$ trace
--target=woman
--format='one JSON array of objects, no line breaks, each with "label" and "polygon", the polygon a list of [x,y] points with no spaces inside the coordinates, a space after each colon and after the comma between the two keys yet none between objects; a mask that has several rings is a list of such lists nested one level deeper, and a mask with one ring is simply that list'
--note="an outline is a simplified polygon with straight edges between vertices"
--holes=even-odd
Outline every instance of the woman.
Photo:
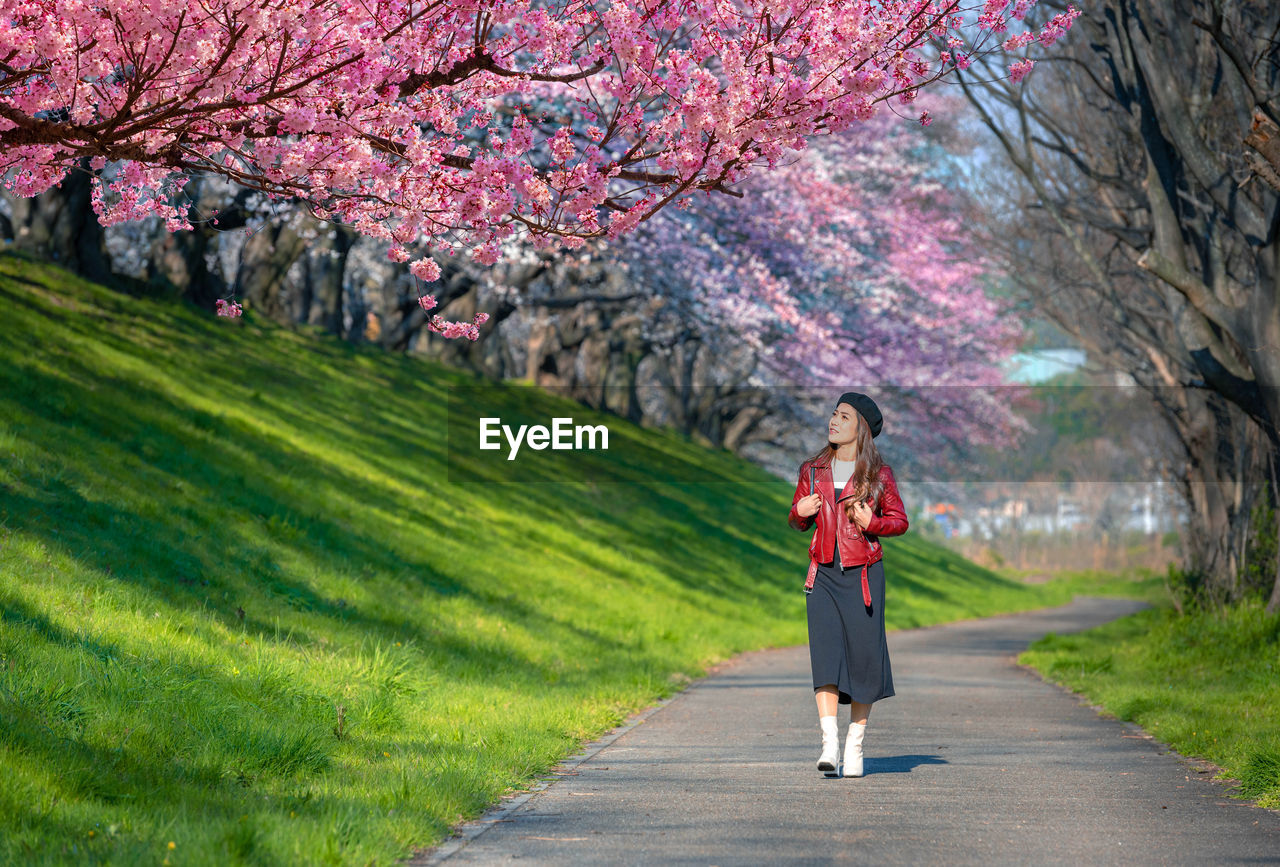
[{"label": "woman", "polygon": [[909,525],[891,468],[884,464],[872,440],[882,429],[883,417],[870,396],[850,391],[839,398],[828,424],[828,444],[802,464],[788,523],[801,531],[818,525],[809,545],[810,563],[805,585],[811,665],[822,736],[822,751],[817,767],[827,776],[838,776],[838,705],[850,704],[851,716],[844,749],[843,776],[863,776],[863,739],[872,702],[895,695],[885,635],[884,608],[885,588],[880,537],[904,534]]}]

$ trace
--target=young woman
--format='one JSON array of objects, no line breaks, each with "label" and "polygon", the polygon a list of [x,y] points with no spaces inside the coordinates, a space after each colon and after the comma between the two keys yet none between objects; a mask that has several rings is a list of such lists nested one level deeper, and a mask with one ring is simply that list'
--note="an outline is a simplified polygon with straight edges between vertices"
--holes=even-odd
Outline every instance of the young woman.
[{"label": "young woman", "polygon": [[[798,531],[818,525],[809,545],[810,563],[805,586],[811,667],[822,735],[822,751],[817,767],[827,776],[863,776],[863,739],[872,702],[895,695],[885,636],[884,611],[885,585],[880,537],[904,534],[909,525],[891,468],[884,464],[872,440],[882,430],[883,418],[872,398],[854,391],[842,394],[828,422],[827,446],[803,463],[788,521]],[[850,704],[851,716],[845,744],[842,772],[838,767],[838,705]]]}]

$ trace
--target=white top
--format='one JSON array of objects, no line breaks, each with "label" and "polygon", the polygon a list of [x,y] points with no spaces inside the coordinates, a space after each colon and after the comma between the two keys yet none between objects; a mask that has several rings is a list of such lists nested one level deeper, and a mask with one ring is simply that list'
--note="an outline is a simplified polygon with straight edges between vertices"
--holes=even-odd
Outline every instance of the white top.
[{"label": "white top", "polygon": [[855,462],[832,458],[832,471],[834,488],[838,489],[842,488],[851,476],[854,470]]}]

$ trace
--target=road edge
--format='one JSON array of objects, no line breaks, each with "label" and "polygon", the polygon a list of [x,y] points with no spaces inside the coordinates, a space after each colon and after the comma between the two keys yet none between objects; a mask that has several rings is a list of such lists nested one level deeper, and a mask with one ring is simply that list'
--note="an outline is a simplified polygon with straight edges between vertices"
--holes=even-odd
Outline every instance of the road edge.
[{"label": "road edge", "polygon": [[772,646],[743,651],[709,666],[702,675],[685,683],[677,692],[629,715],[622,723],[582,747],[542,774],[539,779],[528,788],[508,794],[478,817],[454,826],[449,837],[434,846],[419,850],[398,863],[406,867],[431,867],[444,861],[456,854],[481,835],[563,777],[571,776],[575,768],[586,762],[631,730],[644,723],[647,718],[705,683],[713,675],[718,674],[757,655],[789,648]]},{"label": "road edge", "polygon": [[1226,775],[1226,770],[1212,761],[1195,756],[1184,754],[1166,742],[1153,735],[1138,723],[1122,719],[1109,709],[1080,692],[1064,684],[1051,680],[1033,666],[1018,661],[1016,654],[1012,660],[1015,666],[1041,682],[1069,695],[1096,713],[1099,718],[1117,723],[1127,732],[1126,737],[1141,737],[1156,746],[1161,754],[1168,754],[1197,774],[1209,774],[1206,779],[1222,790],[1221,794],[1236,803],[1280,815],[1280,808],[1272,808],[1260,805],[1256,800],[1235,795],[1230,790],[1240,785],[1240,780]]}]

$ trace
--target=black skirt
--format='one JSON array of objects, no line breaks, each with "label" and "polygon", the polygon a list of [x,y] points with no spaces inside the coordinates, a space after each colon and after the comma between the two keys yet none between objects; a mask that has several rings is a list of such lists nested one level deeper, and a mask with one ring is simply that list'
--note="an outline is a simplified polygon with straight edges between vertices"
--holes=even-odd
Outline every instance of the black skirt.
[{"label": "black skirt", "polygon": [[806,596],[810,657],[815,692],[824,685],[834,684],[839,690],[839,704],[869,703],[895,695],[885,633],[884,612],[885,586],[883,560],[867,565],[867,576],[872,602],[871,608],[864,605],[861,580],[862,563],[841,571],[838,544],[832,564],[818,565],[812,591]]}]

